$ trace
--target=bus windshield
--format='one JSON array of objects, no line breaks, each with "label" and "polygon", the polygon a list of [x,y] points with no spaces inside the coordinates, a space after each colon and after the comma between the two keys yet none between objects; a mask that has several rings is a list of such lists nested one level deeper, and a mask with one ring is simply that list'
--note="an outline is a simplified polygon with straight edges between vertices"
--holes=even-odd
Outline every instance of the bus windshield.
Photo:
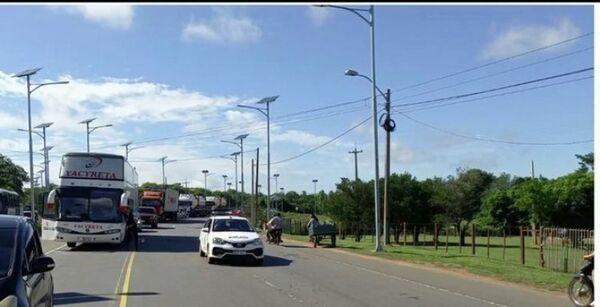
[{"label": "bus windshield", "polygon": [[154,207],[158,207],[161,205],[161,201],[156,199],[142,199],[141,207],[142,206]]},{"label": "bus windshield", "polygon": [[118,210],[119,208],[120,195],[122,194],[122,190],[114,189],[92,188],[68,187],[70,188],[61,188],[57,190],[57,194],[59,214],[58,220],[67,221],[81,221],[104,222],[122,222],[122,217]]}]

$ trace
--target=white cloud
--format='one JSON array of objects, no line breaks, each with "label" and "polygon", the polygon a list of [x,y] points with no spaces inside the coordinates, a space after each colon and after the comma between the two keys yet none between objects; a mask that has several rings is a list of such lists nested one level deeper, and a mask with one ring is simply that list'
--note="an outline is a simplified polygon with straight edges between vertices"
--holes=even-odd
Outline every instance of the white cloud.
[{"label": "white cloud", "polygon": [[311,22],[316,26],[320,26],[329,18],[330,14],[330,10],[326,8],[323,8],[311,6],[307,8],[306,14]]},{"label": "white cloud", "polygon": [[304,131],[294,130],[288,130],[283,133],[271,135],[271,142],[285,142],[292,143],[305,146],[317,146],[322,144],[332,139],[329,137],[315,135]]},{"label": "white cloud", "polygon": [[70,14],[75,15],[79,15],[88,21],[99,24],[106,27],[119,30],[125,30],[130,28],[133,22],[134,14],[133,6],[124,4],[87,4],[83,5],[71,5],[59,6],[55,8],[61,9]]},{"label": "white cloud", "polygon": [[580,34],[580,30],[568,19],[564,19],[553,25],[525,25],[511,26],[501,33],[491,42],[484,46],[482,53],[482,57],[487,60],[492,59],[492,60],[514,55],[529,50],[549,45],[575,37]]},{"label": "white cloud", "polygon": [[192,21],[185,26],[182,31],[182,39],[190,41],[197,40],[222,43],[233,43],[256,42],[262,37],[262,30],[250,17],[237,14],[227,10],[219,9],[214,9],[215,14],[210,20]]}]

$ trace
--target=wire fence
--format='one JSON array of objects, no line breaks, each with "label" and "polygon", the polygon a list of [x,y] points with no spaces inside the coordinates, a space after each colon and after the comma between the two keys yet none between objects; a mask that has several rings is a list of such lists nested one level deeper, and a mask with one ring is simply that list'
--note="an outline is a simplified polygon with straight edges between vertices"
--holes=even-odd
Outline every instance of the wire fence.
[{"label": "wire fence", "polygon": [[[572,229],[552,227],[512,226],[500,227],[472,224],[460,228],[456,225],[403,223],[389,228],[389,248],[411,248],[428,249],[444,255],[467,255],[505,261],[523,265],[541,267],[556,271],[571,272],[578,270],[583,263],[583,255],[593,252],[594,246],[594,230]],[[375,231],[374,227],[359,223],[348,223],[346,224],[336,224],[338,239],[338,243],[347,240],[362,242],[375,243]],[[307,221],[285,219],[284,232],[293,235],[308,235]]]}]

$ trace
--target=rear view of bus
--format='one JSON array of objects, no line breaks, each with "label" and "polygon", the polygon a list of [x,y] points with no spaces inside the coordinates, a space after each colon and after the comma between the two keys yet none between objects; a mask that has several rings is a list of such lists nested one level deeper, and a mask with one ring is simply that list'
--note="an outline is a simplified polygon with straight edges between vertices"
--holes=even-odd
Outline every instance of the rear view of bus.
[{"label": "rear view of bus", "polygon": [[124,241],[126,234],[126,222],[122,212],[125,206],[134,211],[138,206],[137,179],[137,174],[135,170],[122,156],[96,153],[66,153],[62,159],[59,182],[59,187],[51,191],[42,212],[42,239],[66,242],[69,247],[73,247],[78,243],[109,243],[118,244]]}]

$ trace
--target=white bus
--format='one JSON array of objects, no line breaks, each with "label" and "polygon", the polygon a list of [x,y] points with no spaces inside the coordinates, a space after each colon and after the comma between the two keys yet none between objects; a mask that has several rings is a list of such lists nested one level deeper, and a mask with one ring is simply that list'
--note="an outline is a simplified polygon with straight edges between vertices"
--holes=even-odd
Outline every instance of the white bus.
[{"label": "white bus", "polygon": [[138,208],[138,177],[135,169],[122,156],[98,153],[68,153],[63,156],[62,160],[58,187],[50,192],[42,213],[42,238],[46,240],[53,240],[67,243],[68,247],[74,247],[78,243],[107,243],[120,244],[126,239],[126,219],[121,213],[122,207],[129,207],[130,211]]}]

